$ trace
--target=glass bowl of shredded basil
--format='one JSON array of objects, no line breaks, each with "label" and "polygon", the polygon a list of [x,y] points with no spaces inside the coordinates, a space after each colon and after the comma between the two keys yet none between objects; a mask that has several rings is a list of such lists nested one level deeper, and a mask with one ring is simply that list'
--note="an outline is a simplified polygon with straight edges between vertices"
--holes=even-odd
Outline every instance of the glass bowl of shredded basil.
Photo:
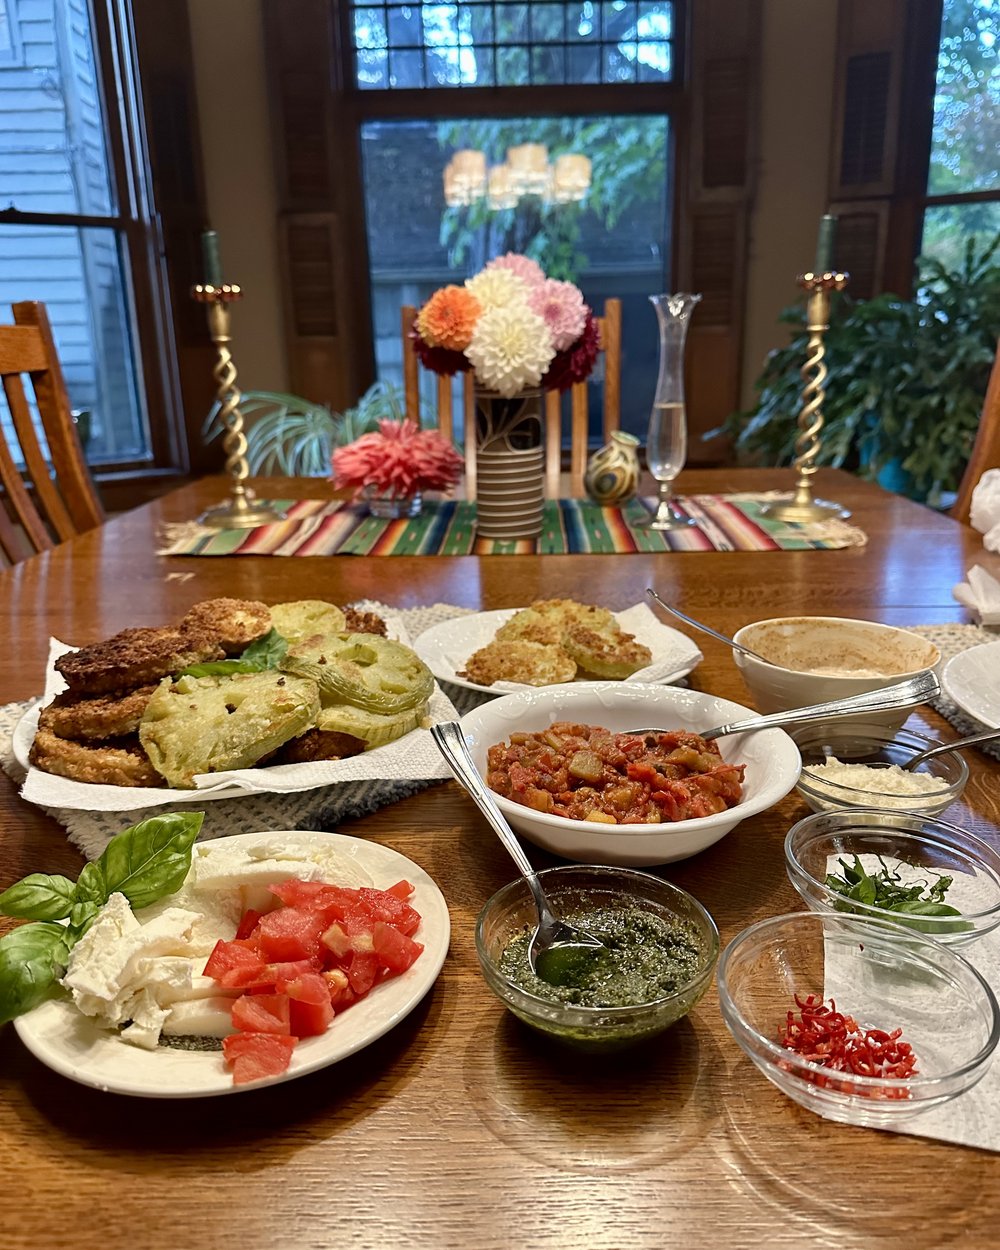
[{"label": "glass bowl of shredded basil", "polygon": [[791,828],[784,843],[788,878],[810,909],[874,917],[955,944],[968,943],[1000,927],[1000,853],[973,834],[931,816],[891,812],[873,808],[820,813],[805,818]]},{"label": "glass bowl of shredded basil", "polygon": [[522,1022],[580,1050],[601,1051],[620,1049],[658,1034],[687,1014],[708,988],[719,952],[719,935],[713,920],[701,904],[684,890],[649,873],[603,866],[572,865],[539,872],[542,885],[561,917],[602,939],[607,950],[593,964],[552,985],[535,976],[528,961],[528,946],[537,922],[532,897],[522,878],[501,888],[484,906],[476,927],[476,944],[483,975],[491,990]]}]

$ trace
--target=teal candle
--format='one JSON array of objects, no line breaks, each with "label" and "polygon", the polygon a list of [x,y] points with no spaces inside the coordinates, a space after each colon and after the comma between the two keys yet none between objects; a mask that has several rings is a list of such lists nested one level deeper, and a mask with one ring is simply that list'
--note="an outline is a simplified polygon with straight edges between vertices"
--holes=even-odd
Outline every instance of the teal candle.
[{"label": "teal candle", "polygon": [[817,245],[814,272],[821,274],[832,270],[833,264],[833,256],[837,217],[826,213],[821,219]]},{"label": "teal candle", "polygon": [[220,287],[222,283],[222,270],[217,231],[212,230],[204,230],[201,237],[204,275],[204,284]]}]

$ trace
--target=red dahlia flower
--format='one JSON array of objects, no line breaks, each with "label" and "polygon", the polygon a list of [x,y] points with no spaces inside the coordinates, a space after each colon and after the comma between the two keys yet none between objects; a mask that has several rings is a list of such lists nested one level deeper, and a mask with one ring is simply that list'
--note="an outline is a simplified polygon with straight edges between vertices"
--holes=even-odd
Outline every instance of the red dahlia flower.
[{"label": "red dahlia flower", "polygon": [[585,380],[592,371],[600,349],[599,327],[588,307],[585,326],[579,338],[565,350],[557,352],[540,382],[543,388],[564,391],[577,382]]}]

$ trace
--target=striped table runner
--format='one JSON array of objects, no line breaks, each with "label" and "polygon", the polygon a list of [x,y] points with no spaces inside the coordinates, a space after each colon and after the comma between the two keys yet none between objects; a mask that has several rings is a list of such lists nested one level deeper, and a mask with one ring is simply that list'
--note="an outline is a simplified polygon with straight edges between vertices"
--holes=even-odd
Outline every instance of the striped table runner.
[{"label": "striped table runner", "polygon": [[680,551],[749,551],[825,549],[864,545],[863,532],[840,520],[805,526],[776,522],[760,516],[766,495],[692,495],[678,498],[678,506],[697,522],[687,530],[661,533],[637,525],[647,513],[642,501],[634,499],[621,507],[602,507],[584,499],[547,500],[541,535],[536,540],[504,541],[476,537],[476,503],[461,501],[427,501],[420,516],[405,521],[373,518],[364,504],[313,500],[270,500],[287,512],[287,520],[249,530],[213,532],[196,525],[173,527],[158,554],[214,556],[245,555],[304,556],[352,555],[373,556],[616,553]]}]

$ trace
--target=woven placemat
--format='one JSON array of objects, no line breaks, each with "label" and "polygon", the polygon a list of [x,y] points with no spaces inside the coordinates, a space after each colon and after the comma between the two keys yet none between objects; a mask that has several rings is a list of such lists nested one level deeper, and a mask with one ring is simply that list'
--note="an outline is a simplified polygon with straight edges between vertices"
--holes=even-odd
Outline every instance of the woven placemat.
[{"label": "woven placemat", "polygon": [[[343,820],[358,818],[434,785],[441,784],[440,780],[409,781],[353,781],[297,793],[274,795],[260,795],[206,802],[203,806],[205,818],[200,837],[206,839],[273,829],[302,829],[333,830]],[[155,812],[192,811],[190,802],[137,811],[99,813],[65,809],[43,809],[66,829],[70,840],[88,859],[96,858],[116,833]],[[26,773],[12,756],[12,737],[15,727],[35,700],[31,700],[0,706],[0,767],[20,787]],[[401,617],[411,638],[440,622],[469,614],[469,610],[439,603],[430,607],[395,611]],[[491,697],[446,683],[443,688],[460,715]],[[367,603],[357,606],[372,611],[385,610],[385,604]]]}]

